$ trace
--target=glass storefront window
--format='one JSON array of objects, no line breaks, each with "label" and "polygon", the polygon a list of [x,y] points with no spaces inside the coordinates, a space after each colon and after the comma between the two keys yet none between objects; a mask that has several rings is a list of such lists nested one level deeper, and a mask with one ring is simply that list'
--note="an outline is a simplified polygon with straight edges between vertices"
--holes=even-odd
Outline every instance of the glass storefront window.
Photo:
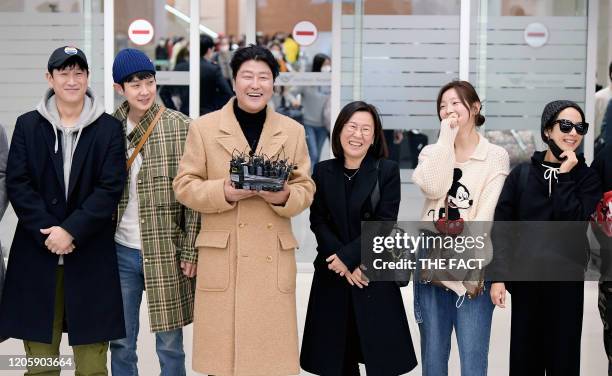
[{"label": "glass storefront window", "polygon": [[475,4],[471,21],[470,80],[476,88],[483,102],[483,113],[487,119],[485,124],[486,134],[491,141],[505,147],[509,152],[512,165],[529,159],[536,148],[541,150],[540,127],[541,112],[547,102],[557,99],[567,99],[575,101],[584,108],[586,88],[587,28],[587,10],[585,1],[568,0],[560,1],[498,1],[492,2],[483,0]]},{"label": "glass storefront window", "polygon": [[459,76],[459,35],[460,1],[388,1],[377,2],[354,1],[344,6],[342,21],[342,74],[341,105],[360,99],[375,105],[381,114],[391,158],[397,160],[402,168],[412,168],[416,166],[418,154],[425,144],[436,141],[439,123],[436,111],[436,99],[439,87]]},{"label": "glass storefront window", "polygon": [[[145,52],[157,68],[158,101],[163,103],[169,108],[181,111],[189,115],[188,99],[189,95],[189,26],[190,16],[189,1],[164,1],[158,0],[146,2],[137,2],[125,0],[114,0],[115,16],[115,54],[125,48],[135,48]],[[153,37],[151,41],[143,45],[137,44],[130,40],[128,32],[131,23],[139,19],[147,20],[153,27]],[[123,98],[115,92],[115,108],[123,102]]]},{"label": "glass storefront window", "polygon": [[45,75],[48,59],[52,51],[61,46],[72,45],[79,47],[87,54],[90,70],[90,85],[98,97],[103,101],[103,17],[102,0],[95,0],[86,2],[64,1],[56,1],[52,2],[40,0],[27,1],[23,0],[0,1],[0,44],[3,56],[0,60],[0,84],[3,88],[0,92],[0,124],[6,128],[10,138],[17,117],[22,114],[35,108],[48,86]]},{"label": "glass storefront window", "polygon": [[[293,118],[304,125],[309,152],[313,163],[330,158],[328,137],[330,124],[333,120],[330,116],[331,75],[332,21],[332,2],[318,0],[289,2],[281,0],[258,0],[256,11],[256,43],[267,46],[275,56],[281,68],[281,73],[276,82],[274,96],[270,104],[278,111]],[[314,40],[307,40],[310,35]],[[304,20],[311,24],[303,24]],[[295,29],[296,35],[292,35]]]}]

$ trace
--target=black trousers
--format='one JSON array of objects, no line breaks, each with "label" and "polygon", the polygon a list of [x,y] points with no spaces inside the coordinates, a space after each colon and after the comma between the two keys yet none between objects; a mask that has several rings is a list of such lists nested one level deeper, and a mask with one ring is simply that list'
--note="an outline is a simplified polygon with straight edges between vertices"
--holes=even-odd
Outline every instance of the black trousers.
[{"label": "black trousers", "polygon": [[608,359],[608,375],[612,376],[612,257],[610,256],[612,252],[612,238],[608,237],[600,231],[594,231],[599,244],[599,253],[601,278],[599,284],[598,306],[603,325],[603,340],[605,349]]},{"label": "black trousers", "polygon": [[603,325],[604,332],[603,333],[603,337],[605,349],[608,359],[608,375],[612,376],[612,299],[612,281],[604,281],[599,283],[599,289],[598,306]]},{"label": "black trousers", "polygon": [[584,297],[584,282],[511,282],[510,287],[512,311],[511,329],[510,376],[569,376],[580,376],[580,350]]}]

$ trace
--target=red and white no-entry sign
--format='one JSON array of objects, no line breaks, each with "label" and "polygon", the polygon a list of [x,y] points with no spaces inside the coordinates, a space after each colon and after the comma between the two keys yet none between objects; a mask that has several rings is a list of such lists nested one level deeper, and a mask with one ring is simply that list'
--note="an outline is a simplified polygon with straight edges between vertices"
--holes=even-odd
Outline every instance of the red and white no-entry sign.
[{"label": "red and white no-entry sign", "polygon": [[154,34],[154,30],[152,24],[148,21],[144,19],[137,19],[131,23],[128,30],[128,34],[129,38],[134,44],[142,46],[148,44],[153,38]]},{"label": "red and white no-entry sign", "polygon": [[547,43],[549,36],[548,30],[544,24],[538,23],[531,23],[525,28],[524,33],[524,37],[525,41],[529,46],[537,48],[541,47]]},{"label": "red and white no-entry sign", "polygon": [[301,46],[308,46],[314,43],[318,36],[318,32],[316,26],[312,22],[306,21],[301,21],[294,26],[292,34],[294,40]]}]

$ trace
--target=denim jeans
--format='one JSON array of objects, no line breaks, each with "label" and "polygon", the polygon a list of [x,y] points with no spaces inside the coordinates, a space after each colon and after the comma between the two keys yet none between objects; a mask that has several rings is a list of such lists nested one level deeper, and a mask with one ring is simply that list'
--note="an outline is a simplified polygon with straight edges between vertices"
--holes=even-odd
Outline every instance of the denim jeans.
[{"label": "denim jeans", "polygon": [[308,150],[311,161],[312,168],[320,159],[321,155],[321,151],[326,139],[328,138],[329,134],[325,126],[316,126],[304,125]]},{"label": "denim jeans", "polygon": [[[116,244],[117,255],[125,317],[127,338],[110,342],[111,358],[111,370],[113,376],[138,376],[136,345],[139,329],[139,315],[144,287],[144,278],[141,251]],[[185,356],[183,348],[183,337],[182,328],[174,330],[155,333],[156,341],[156,351],[159,359],[162,376],[182,376],[186,375],[185,362]]]},{"label": "denim jeans", "polygon": [[492,317],[494,306],[491,301],[489,294],[490,283],[485,284],[485,293],[474,299],[459,297],[451,290],[417,281],[414,285],[415,314],[419,327],[421,339],[421,363],[423,376],[448,376],[448,363],[451,346],[451,333],[455,330],[459,351],[462,376],[482,376],[487,374],[489,345]]}]

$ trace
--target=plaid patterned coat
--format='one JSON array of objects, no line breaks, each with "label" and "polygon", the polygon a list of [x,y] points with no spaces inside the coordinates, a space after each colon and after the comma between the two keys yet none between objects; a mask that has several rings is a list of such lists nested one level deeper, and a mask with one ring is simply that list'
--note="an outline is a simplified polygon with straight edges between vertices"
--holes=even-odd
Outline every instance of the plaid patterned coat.
[{"label": "plaid patterned coat", "polygon": [[[152,332],[167,331],[183,327],[193,322],[194,280],[184,276],[180,267],[180,261],[197,263],[197,254],[194,245],[200,227],[198,214],[182,205],[175,198],[172,185],[184,147],[190,119],[179,112],[166,109],[151,135],[140,152],[143,158],[142,165],[138,175],[138,190],[141,246],[150,325]],[[129,144],[128,149],[136,146],[160,108],[159,104],[154,104],[145,114],[140,122],[128,136]],[[127,116],[129,110],[128,103],[124,102],[113,115],[122,122],[125,132]],[[128,178],[118,210],[118,224],[125,211],[129,193]]]}]

